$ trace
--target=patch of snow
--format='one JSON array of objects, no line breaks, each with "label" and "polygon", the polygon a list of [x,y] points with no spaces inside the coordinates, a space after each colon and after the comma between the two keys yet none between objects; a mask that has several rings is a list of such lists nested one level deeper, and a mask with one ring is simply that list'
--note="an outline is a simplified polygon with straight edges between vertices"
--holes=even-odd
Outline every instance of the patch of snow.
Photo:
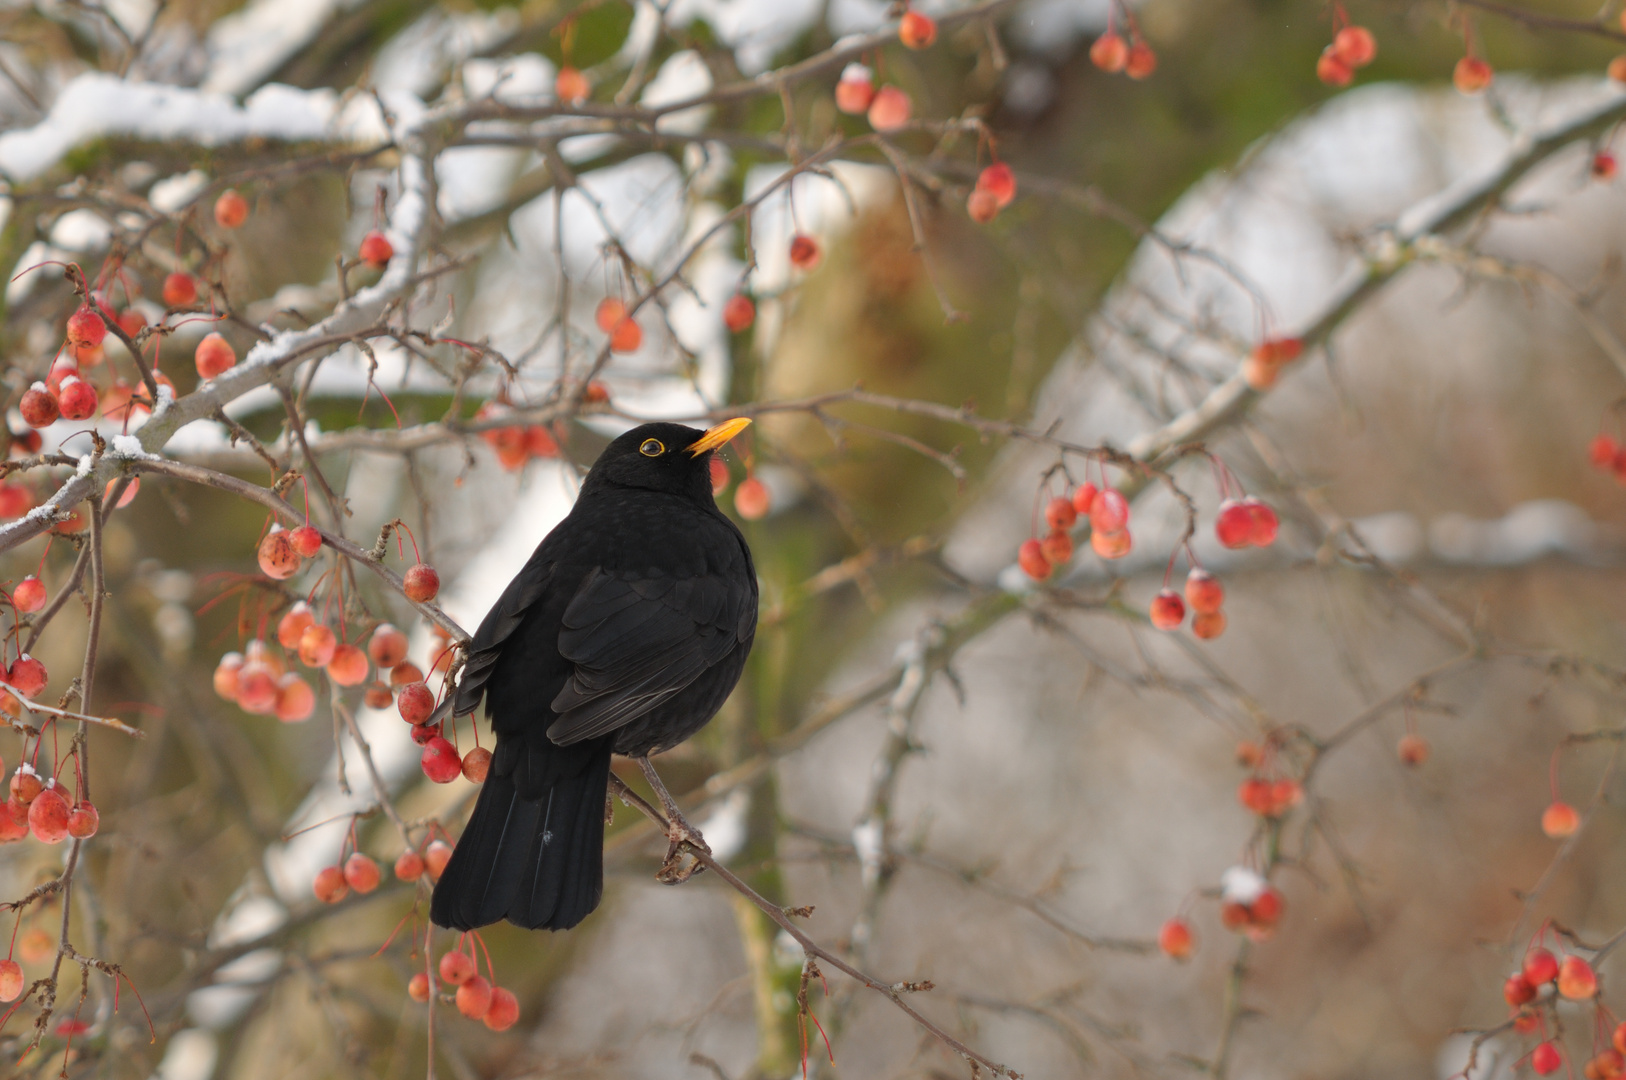
[{"label": "patch of snow", "polygon": [[100,251],[106,248],[110,242],[112,227],[98,212],[87,208],[80,208],[62,215],[53,225],[50,236],[52,245],[63,250],[81,253]]},{"label": "patch of snow", "polygon": [[148,197],[154,209],[164,213],[174,213],[191,204],[208,185],[211,177],[200,170],[194,169],[185,173],[173,175],[156,181],[151,187]]}]

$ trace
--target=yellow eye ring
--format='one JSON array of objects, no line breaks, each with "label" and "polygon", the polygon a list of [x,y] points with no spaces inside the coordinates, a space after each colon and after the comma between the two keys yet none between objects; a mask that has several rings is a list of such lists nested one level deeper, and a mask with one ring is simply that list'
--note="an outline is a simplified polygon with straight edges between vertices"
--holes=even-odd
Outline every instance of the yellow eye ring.
[{"label": "yellow eye ring", "polygon": [[651,438],[644,441],[639,448],[641,454],[648,457],[654,457],[659,456],[665,452],[665,446],[658,440]]}]

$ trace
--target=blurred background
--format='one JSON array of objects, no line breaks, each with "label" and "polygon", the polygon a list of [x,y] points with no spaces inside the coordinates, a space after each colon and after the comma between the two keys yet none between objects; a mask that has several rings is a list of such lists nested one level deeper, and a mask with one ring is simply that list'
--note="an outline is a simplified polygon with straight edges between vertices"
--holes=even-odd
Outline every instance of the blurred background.
[{"label": "blurred background", "polygon": [[[711,726],[657,763],[720,858],[831,951],[885,983],[931,981],[906,1000],[976,1052],[1027,1077],[1461,1075],[1477,1043],[1475,1079],[1523,1070],[1536,1043],[1553,1037],[1575,1070],[1609,1044],[1613,938],[1626,924],[1617,754],[1625,673],[1622,488],[1587,456],[1595,435],[1623,438],[1620,256],[1626,205],[1609,156],[1626,98],[1603,71],[1624,45],[1616,12],[1565,0],[1488,5],[1290,0],[1154,0],[1127,10],[1085,0],[915,5],[939,21],[929,49],[898,42],[899,8],[867,0],[469,3],[417,0],[250,0],[246,3],[0,3],[0,264],[8,268],[1,332],[14,456],[68,454],[10,477],[36,503],[73,476],[89,422],[58,421],[32,449],[17,404],[51,370],[77,299],[62,264],[81,264],[106,304],[164,329],[140,340],[183,402],[201,390],[193,352],[215,331],[248,363],[353,301],[383,329],[298,362],[278,384],[249,387],[165,440],[163,456],[269,486],[309,450],[335,497],[310,489],[315,515],[366,549],[398,518],[442,577],[444,612],[469,631],[569,503],[607,439],[642,418],[758,417],[731,451],[719,503],[740,519],[762,575],[762,624],[744,681]],[[520,1019],[502,1031],[414,1002],[428,889],[390,873],[400,852],[461,831],[476,786],[429,783],[398,713],[281,656],[277,621],[303,597],[352,642],[391,620],[425,671],[445,645],[401,595],[328,554],[283,583],[256,572],[266,508],[219,490],[152,475],[102,529],[107,588],[93,707],[147,733],[91,732],[100,833],[83,845],[0,847],[0,899],[21,900],[77,855],[70,940],[128,978],[66,962],[52,1017],[30,999],[0,1029],[8,1076],[223,1078],[961,1076],[975,1069],[888,1001],[831,970],[808,982],[796,942],[711,874],[668,888],[653,880],[665,846],[633,809],[614,807],[604,906],[566,935],[489,927],[482,944]],[[1135,490],[1128,556],[1080,554],[1039,585],[1014,565],[1046,503],[1087,479]],[[1512,1031],[1501,985],[1534,937],[1599,962],[1598,1000],[1542,1004],[1538,1031]],[[317,689],[314,716],[282,724],[216,694],[216,665],[258,637]],[[1147,605],[1194,557],[1225,583],[1227,626],[1217,639],[1151,629]],[[849,60],[910,95],[913,121],[879,138],[833,96]],[[1237,552],[1214,538],[1223,468],[1281,516],[1275,544]],[[6,545],[0,577],[71,590],[82,533]],[[84,658],[88,605],[71,595],[34,646],[57,702]],[[14,950],[31,983],[52,973],[64,911],[49,894],[18,908]],[[1285,903],[1280,921],[1239,934],[1221,923],[1239,868],[1263,874]],[[1346,89],[1318,80],[1315,60],[1346,21],[1370,28],[1379,51]],[[1241,388],[1237,367],[1260,340],[1303,334],[1310,345],[1267,395]],[[320,904],[311,881],[354,847],[385,867],[377,891]],[[985,224],[965,212],[981,169],[997,159],[1016,170],[1017,198]],[[1133,80],[1090,61],[1105,32],[1147,42],[1157,70]],[[1240,806],[1237,787],[1254,774],[1297,781],[1303,798],[1274,818]],[[131,354],[113,338],[82,369],[104,397],[140,380]],[[610,352],[597,307],[645,299],[636,348]],[[552,437],[517,454],[490,431],[493,404]],[[1496,80],[1474,96],[1452,88],[1465,31]],[[1577,806],[1585,825],[1566,840],[1543,835],[1541,811],[1557,798]],[[208,286],[196,306],[165,299],[165,276],[184,270]],[[355,256],[375,228],[403,255],[382,271]],[[209,209],[227,188],[246,198],[247,220],[227,229]],[[1173,917],[1195,937],[1184,963],[1158,944]],[[732,331],[721,310],[736,293],[753,298],[755,322]],[[1420,240],[1414,225],[1442,205],[1462,211]],[[586,77],[583,100],[559,101],[561,69]],[[817,265],[792,264],[794,235],[817,239]],[[415,560],[391,538],[384,563],[399,573]],[[142,422],[100,418],[108,437]]]}]

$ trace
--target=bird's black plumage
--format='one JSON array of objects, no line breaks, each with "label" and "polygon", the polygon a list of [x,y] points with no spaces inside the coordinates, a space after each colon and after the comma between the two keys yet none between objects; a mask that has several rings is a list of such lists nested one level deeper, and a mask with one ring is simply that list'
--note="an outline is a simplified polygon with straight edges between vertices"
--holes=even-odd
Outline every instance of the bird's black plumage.
[{"label": "bird's black plumage", "polygon": [[739,428],[705,433],[679,424],[642,424],[613,441],[588,473],[571,513],[549,533],[482,622],[470,645],[450,711],[468,715],[484,700],[496,738],[494,756],[472,816],[434,891],[430,916],[436,924],[466,930],[504,919],[527,928],[568,929],[592,912],[601,898],[604,805],[612,752],[641,757],[675,746],[700,730],[720,708],[739,678],[754,638],[759,594],[751,554],[738,528],[714,505],[709,468],[714,445]]}]

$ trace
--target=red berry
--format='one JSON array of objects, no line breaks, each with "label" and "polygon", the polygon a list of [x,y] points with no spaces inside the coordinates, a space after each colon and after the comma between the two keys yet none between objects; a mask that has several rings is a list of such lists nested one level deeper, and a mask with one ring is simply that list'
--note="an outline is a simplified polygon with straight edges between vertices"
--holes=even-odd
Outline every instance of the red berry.
[{"label": "red berry", "polygon": [[491,752],[483,747],[475,747],[465,755],[462,762],[461,771],[465,778],[474,783],[483,783],[488,773],[492,757]]},{"label": "red berry", "polygon": [[161,293],[164,302],[168,308],[181,308],[193,306],[198,298],[197,280],[189,273],[177,271],[169,274],[164,280]]},{"label": "red berry", "polygon": [[343,866],[343,877],[348,886],[360,894],[370,893],[380,884],[381,872],[376,862],[368,856],[359,852],[353,852]]},{"label": "red berry", "polygon": [[219,333],[211,333],[202,339],[195,350],[194,361],[198,375],[203,379],[213,379],[233,367],[237,359],[234,349]]},{"label": "red berry", "polygon": [[1045,555],[1040,541],[1036,539],[1029,539],[1020,546],[1018,554],[1018,565],[1029,577],[1037,581],[1043,581],[1051,575],[1053,567]]},{"label": "red berry", "polygon": [[1101,559],[1110,560],[1125,557],[1132,549],[1132,537],[1127,529],[1115,532],[1091,531],[1091,548]]},{"label": "red berry", "polygon": [[19,410],[25,422],[34,428],[43,428],[55,422],[60,414],[58,406],[45,384],[36,382],[23,394],[19,404]]},{"label": "red berry", "polygon": [[1272,886],[1267,886],[1248,908],[1252,922],[1265,927],[1274,926],[1281,918],[1285,905],[1285,900],[1280,891]]},{"label": "red berry", "polygon": [[713,456],[708,463],[710,478],[714,497],[721,494],[726,488],[730,479],[728,468],[721,459]]},{"label": "red berry", "polygon": [[1061,567],[1070,562],[1074,553],[1073,541],[1067,531],[1055,530],[1041,540],[1041,550],[1046,560],[1054,567]]},{"label": "red berry", "polygon": [[1503,988],[1504,998],[1510,1006],[1516,1008],[1534,999],[1537,994],[1537,988],[1520,972],[1510,976],[1505,980]]},{"label": "red berry", "polygon": [[74,375],[63,379],[58,397],[58,407],[63,418],[72,421],[78,421],[88,419],[96,415],[99,403],[98,395],[92,386]]},{"label": "red berry", "polygon": [[334,683],[340,686],[356,686],[366,681],[370,672],[370,667],[366,653],[360,647],[346,643],[336,645],[334,653],[326,666],[327,673]]},{"label": "red berry", "polygon": [[279,644],[286,650],[294,651],[299,647],[304,631],[315,623],[315,618],[307,604],[299,600],[279,620],[276,633]]},{"label": "red berry", "polygon": [[47,844],[57,844],[67,838],[70,809],[66,800],[52,782],[52,786],[46,786],[29,805],[29,825],[35,838]]},{"label": "red berry", "polygon": [[425,746],[431,740],[441,734],[441,725],[420,724],[422,725],[411,725],[409,729],[410,737],[416,746]]},{"label": "red berry", "polygon": [[1589,459],[1594,466],[1601,468],[1609,468],[1613,466],[1617,454],[1620,449],[1615,440],[1608,436],[1600,434],[1589,444]]},{"label": "red berry", "polygon": [[490,1005],[482,1020],[490,1030],[501,1032],[512,1027],[518,1018],[519,1010],[517,999],[511,991],[500,987],[492,987]]},{"label": "red berry", "polygon": [[277,679],[274,712],[278,719],[285,723],[301,722],[308,719],[313,715],[315,707],[315,694],[310,684],[291,671]]},{"label": "red berry", "polygon": [[363,701],[365,706],[374,709],[384,709],[393,704],[394,696],[389,686],[381,680],[375,680],[365,687]]},{"label": "red berry", "polygon": [[428,1001],[430,994],[429,978],[425,972],[418,972],[409,979],[408,986],[409,997],[416,1002],[423,1003]]},{"label": "red berry", "polygon": [[127,308],[117,316],[118,324],[125,334],[133,339],[148,326],[145,316],[140,310],[133,308]]},{"label": "red berry", "polygon": [[230,652],[221,657],[213,674],[213,687],[218,696],[226,700],[235,702],[238,695],[238,673],[244,664],[244,658],[240,653]]},{"label": "red berry", "polygon": [[343,870],[338,866],[328,866],[318,872],[313,882],[313,891],[317,899],[323,903],[334,904],[345,898],[349,890]]},{"label": "red berry", "polygon": [[1579,826],[1580,818],[1575,808],[1561,801],[1554,801],[1547,807],[1542,816],[1541,824],[1543,832],[1551,838],[1565,838],[1575,833]]},{"label": "red berry", "polygon": [[442,981],[453,986],[459,986],[478,975],[476,966],[472,958],[460,951],[452,950],[443,955],[438,965],[439,974]]},{"label": "red berry", "polygon": [[1275,805],[1271,782],[1259,777],[1250,777],[1239,785],[1237,795],[1239,803],[1251,812],[1261,816],[1274,816]]},{"label": "red berry", "polygon": [[36,612],[45,606],[48,598],[47,592],[42,582],[36,577],[31,575],[24,578],[15,588],[12,595],[14,605],[19,612],[26,614]]},{"label": "red berry", "polygon": [[8,667],[7,681],[26,697],[33,698],[44,689],[48,682],[48,673],[43,663],[27,654],[23,654]]},{"label": "red berry", "polygon": [[462,773],[462,761],[453,744],[440,735],[432,737],[425,745],[421,757],[421,766],[424,773],[434,783],[450,783]]},{"label": "red berry", "polygon": [[289,541],[296,552],[303,558],[312,558],[319,552],[322,545],[322,534],[310,524],[302,524],[289,531]]},{"label": "red berry", "polygon": [[871,70],[862,64],[852,63],[844,69],[835,89],[835,100],[839,111],[851,115],[860,115],[868,110],[875,96],[875,88]]},{"label": "red berry", "polygon": [[431,881],[438,881],[444,869],[452,854],[452,847],[444,841],[435,840],[428,845],[423,854],[423,858],[426,870],[430,877]]},{"label": "red berry", "polygon": [[1249,540],[1255,547],[1267,547],[1273,543],[1278,533],[1279,523],[1277,514],[1270,506],[1255,498],[1247,498],[1242,503],[1247,512],[1249,525]]},{"label": "red berry", "polygon": [[302,560],[291,544],[287,531],[279,529],[267,534],[260,544],[257,553],[258,562],[262,572],[272,579],[281,580],[291,577],[299,569]]},{"label": "red berry", "polygon": [[249,213],[249,207],[245,198],[234,189],[228,189],[219,196],[214,207],[214,217],[219,226],[226,229],[236,229],[245,223]]},{"label": "red berry", "polygon": [[107,328],[102,316],[88,305],[83,305],[70,316],[66,325],[66,338],[70,344],[87,349],[93,349],[101,344],[107,332]]},{"label": "red berry", "polygon": [[1606,69],[1606,74],[1609,79],[1618,83],[1626,83],[1626,54],[1611,59]]},{"label": "red berry", "polygon": [[1527,951],[1522,963],[1522,973],[1532,986],[1538,987],[1555,979],[1559,972],[1559,963],[1552,953],[1544,947],[1538,946]]},{"label": "red berry", "polygon": [[1353,68],[1361,68],[1371,63],[1376,56],[1377,48],[1375,38],[1371,32],[1364,27],[1352,25],[1343,28],[1335,36],[1332,47],[1343,62]]},{"label": "red berry", "polygon": [[[33,496],[29,489],[19,484],[8,482],[0,482],[0,518],[14,518],[22,515],[33,507]],[[41,442],[38,432],[31,430],[25,433],[34,445],[24,448],[26,452],[33,453],[39,450]],[[13,436],[13,446],[17,447],[25,441],[23,436]]]},{"label": "red berry", "polygon": [[482,976],[472,975],[459,986],[456,995],[456,1004],[460,1013],[470,1019],[482,1019],[489,1009],[492,997],[492,990],[488,981]]},{"label": "red berry", "polygon": [[395,862],[394,867],[395,876],[399,879],[405,881],[415,881],[425,873],[425,866],[423,857],[414,851],[409,850],[402,853]]},{"label": "red berry", "polygon": [[275,711],[278,693],[278,674],[264,661],[250,660],[243,667],[237,677],[238,694],[236,700],[241,708],[254,715],[268,715]]},{"label": "red berry", "polygon": [[599,302],[595,309],[595,322],[599,329],[608,333],[628,316],[626,305],[621,300],[607,296]]},{"label": "red berry", "polygon": [[1611,1040],[1612,1046],[1619,1053],[1626,1056],[1626,1049],[1622,1049],[1626,1044],[1626,1022],[1622,1022],[1615,1027]]},{"label": "red berry", "polygon": [[405,659],[409,644],[407,636],[390,623],[381,623],[374,631],[369,641],[367,651],[370,658],[380,669],[391,669],[400,663]]},{"label": "red berry", "polygon": [[1316,64],[1316,75],[1324,84],[1335,87],[1345,87],[1354,79],[1354,70],[1337,52],[1333,46],[1329,45],[1321,53]]},{"label": "red berry", "polygon": [[1220,636],[1224,631],[1227,625],[1227,619],[1223,611],[1196,614],[1192,621],[1192,633],[1200,639],[1211,640]]},{"label": "red berry", "polygon": [[403,686],[415,682],[423,682],[423,675],[421,669],[409,661],[404,661],[391,669],[389,682],[392,687]]},{"label": "red berry", "polygon": [[1190,925],[1184,918],[1172,917],[1164,923],[1159,933],[1158,946],[1164,954],[1176,960],[1187,960],[1194,950],[1194,938]]},{"label": "red berry", "polygon": [[886,85],[879,88],[867,112],[869,124],[877,131],[888,132],[900,129],[908,123],[912,112],[912,101],[907,93],[893,85]]},{"label": "red berry", "polygon": [[578,69],[569,65],[562,65],[556,75],[555,84],[556,97],[561,101],[570,104],[578,104],[586,99],[591,93],[591,86],[586,76]]},{"label": "red berry", "polygon": [[358,254],[362,261],[376,268],[384,268],[393,257],[394,249],[389,240],[379,230],[372,230],[366,234],[359,247]]},{"label": "red berry", "polygon": [[1118,73],[1123,71],[1127,65],[1129,54],[1129,47],[1123,38],[1114,32],[1110,31],[1092,43],[1089,53],[1091,62],[1100,69],[1109,73]]},{"label": "red berry", "polygon": [[403,720],[414,725],[422,724],[428,719],[435,707],[435,696],[427,685],[421,681],[407,684],[401,687],[396,698],[397,708]]},{"label": "red berry", "polygon": [[9,793],[12,800],[25,809],[24,818],[26,818],[26,809],[45,787],[33,767],[25,763],[19,766],[11,778],[9,784]]},{"label": "red berry", "polygon": [[1426,762],[1431,752],[1430,746],[1426,739],[1414,733],[1408,733],[1399,740],[1397,747],[1397,755],[1403,763],[1409,766],[1417,766]]},{"label": "red berry", "polygon": [[1090,522],[1093,530],[1106,533],[1113,533],[1122,531],[1128,523],[1130,512],[1128,502],[1121,493],[1114,488],[1108,487],[1099,492],[1092,504],[1090,511]]},{"label": "red berry", "polygon": [[16,961],[10,959],[0,960],[0,1001],[7,1002],[16,1000],[22,993],[25,981],[24,973],[21,967]]},{"label": "red berry", "polygon": [[403,578],[404,592],[408,599],[420,603],[426,603],[435,599],[439,592],[440,580],[438,573],[426,563],[418,563],[407,570]]},{"label": "red berry", "polygon": [[996,197],[990,192],[981,189],[977,189],[972,191],[967,200],[967,215],[978,224],[985,224],[993,220],[997,215],[999,207]]},{"label": "red berry", "polygon": [[1014,173],[1008,165],[1000,162],[996,162],[981,170],[976,183],[977,189],[986,191],[993,195],[999,207],[1004,208],[1014,200],[1017,187]]},{"label": "red berry", "polygon": [[1152,49],[1143,42],[1137,42],[1130,48],[1123,71],[1131,78],[1139,80],[1150,77],[1156,71],[1157,59]]},{"label": "red berry", "polygon": [[612,352],[621,353],[635,352],[642,344],[643,333],[639,324],[631,318],[624,318],[613,326],[610,332],[610,347]]},{"label": "red berry", "polygon": [[731,333],[740,333],[749,328],[754,322],[756,310],[753,301],[744,294],[736,293],[725,302],[722,311],[722,317],[725,325]]},{"label": "red berry", "polygon": [[1072,501],[1066,498],[1056,498],[1049,501],[1045,508],[1045,517],[1047,525],[1053,530],[1061,530],[1070,529],[1076,524],[1078,512]]},{"label": "red berry", "polygon": [[1215,524],[1215,534],[1220,543],[1228,549],[1238,549],[1246,547],[1252,542],[1253,524],[1250,509],[1240,500],[1226,499],[1220,506]]},{"label": "red berry", "polygon": [[746,520],[758,520],[766,516],[771,507],[771,495],[765,484],[754,476],[749,476],[736,487],[734,499],[736,512]]},{"label": "red berry", "polygon": [[1210,614],[1221,610],[1224,598],[1224,588],[1216,577],[1199,567],[1194,567],[1188,574],[1185,589],[1185,598],[1194,613],[1201,614]]},{"label": "red berry", "polygon": [[789,248],[789,259],[794,267],[804,270],[811,270],[817,266],[821,258],[821,251],[817,240],[807,234],[798,234],[792,238]]},{"label": "red berry", "polygon": [[1094,502],[1098,495],[1098,490],[1093,483],[1086,482],[1075,491],[1073,498],[1074,507],[1078,514],[1088,516],[1093,508]]},{"label": "red berry", "polygon": [[1224,901],[1219,912],[1222,924],[1226,929],[1235,931],[1240,930],[1246,926],[1250,918],[1247,906],[1235,901]]},{"label": "red berry", "polygon": [[1484,60],[1474,56],[1465,56],[1456,63],[1453,73],[1453,83],[1460,92],[1470,95],[1478,93],[1490,85],[1494,76],[1491,66]]},{"label": "red berry", "polygon": [[1557,988],[1560,995],[1571,1000],[1584,1000],[1594,997],[1597,992],[1597,978],[1592,966],[1580,956],[1571,955],[1566,957],[1561,964],[1557,978]]},{"label": "red berry", "polygon": [[1594,155],[1591,164],[1591,172],[1595,179],[1606,180],[1612,179],[1618,171],[1618,163],[1616,157],[1608,151],[1600,151]]},{"label": "red berry", "polygon": [[935,21],[925,14],[911,10],[904,13],[900,20],[898,31],[900,41],[908,48],[918,50],[925,49],[934,43],[937,35],[937,29]]},{"label": "red berry", "polygon": [[319,623],[308,626],[302,633],[297,651],[301,662],[310,668],[324,668],[332,659],[338,647],[337,637],[331,628]]},{"label": "red berry", "polygon": [[1562,1056],[1556,1045],[1550,1041],[1545,1041],[1538,1045],[1532,1053],[1530,1059],[1532,1069],[1539,1075],[1545,1076],[1557,1071],[1562,1065]]},{"label": "red berry", "polygon": [[1185,613],[1185,605],[1178,593],[1166,588],[1158,593],[1151,603],[1149,609],[1149,617],[1152,625],[1159,630],[1175,630],[1182,624]]}]

